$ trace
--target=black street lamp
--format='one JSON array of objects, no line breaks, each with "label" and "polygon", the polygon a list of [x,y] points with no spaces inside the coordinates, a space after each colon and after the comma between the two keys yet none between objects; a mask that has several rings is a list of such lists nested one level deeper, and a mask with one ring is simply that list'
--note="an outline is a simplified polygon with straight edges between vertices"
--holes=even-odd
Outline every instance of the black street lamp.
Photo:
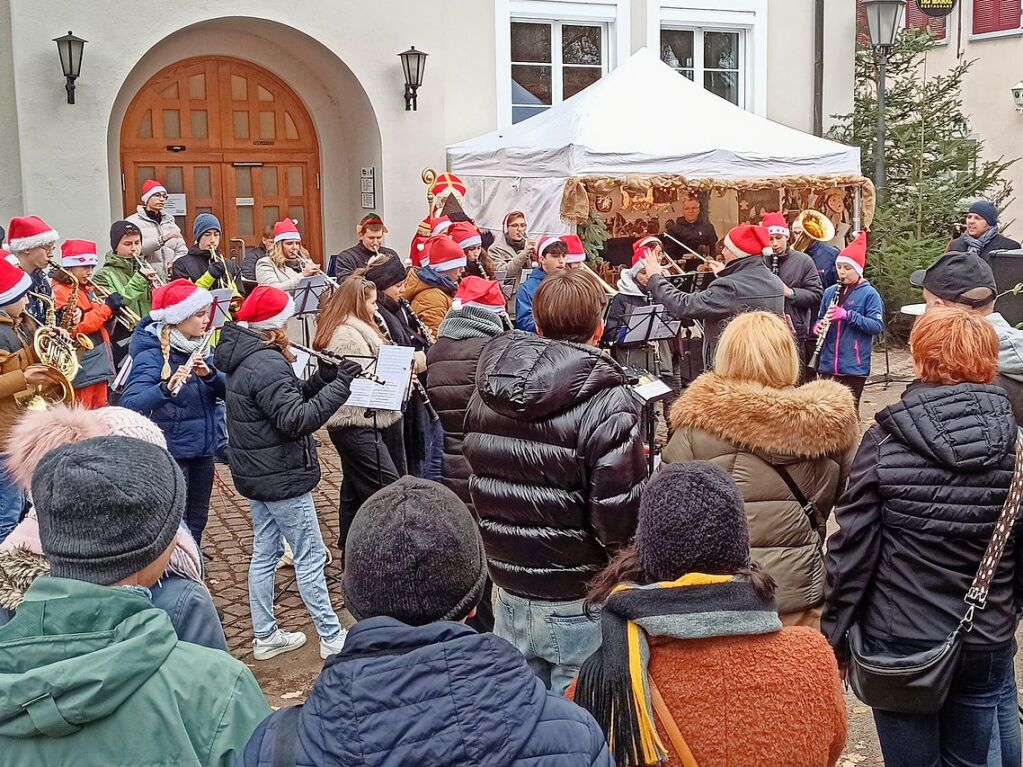
[{"label": "black street lamp", "polygon": [[417,89],[422,86],[426,59],[429,54],[416,50],[414,46],[399,55],[405,79],[405,90],[404,94],[406,106],[406,111],[415,111],[417,107]]},{"label": "black street lamp", "polygon": [[878,81],[877,104],[878,112],[875,157],[875,184],[877,199],[881,199],[886,182],[885,154],[884,150],[885,130],[885,112],[886,74],[888,58],[902,27],[902,21],[905,8],[905,0],[863,0],[868,23],[871,44],[878,57]]},{"label": "black street lamp", "polygon": [[84,45],[87,41],[76,36],[69,30],[67,35],[53,39],[57,44],[62,70],[66,80],[67,104],[75,104],[75,81],[80,75]]}]

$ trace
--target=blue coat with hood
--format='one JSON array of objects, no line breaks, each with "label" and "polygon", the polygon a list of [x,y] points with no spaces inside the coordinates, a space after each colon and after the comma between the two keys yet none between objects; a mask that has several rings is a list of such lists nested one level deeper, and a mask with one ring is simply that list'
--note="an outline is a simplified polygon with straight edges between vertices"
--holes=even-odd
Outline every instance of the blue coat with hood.
[{"label": "blue coat with hood", "polygon": [[[868,377],[870,371],[872,344],[873,337],[883,332],[884,304],[877,290],[864,278],[852,289],[840,304],[849,314],[845,320],[832,322],[822,350],[818,370],[824,374]],[[836,291],[843,287],[836,284],[827,288],[823,295],[818,321],[822,320]]]},{"label": "blue coat with hood", "polygon": [[534,296],[540,284],[547,275],[542,268],[536,267],[531,270],[528,276],[519,289],[516,299],[515,310],[516,314],[515,321],[515,327],[520,330],[536,333],[536,327],[532,309]]},{"label": "blue coat with hood", "polygon": [[328,659],[297,718],[291,721],[283,710],[272,715],[258,727],[246,747],[241,762],[245,767],[268,767],[272,764],[279,723],[297,728],[295,767],[330,765],[388,767],[475,766],[614,767],[602,733],[590,714],[561,696],[548,692],[512,645],[490,633],[480,634],[462,624],[441,622],[414,628],[389,617],[375,617],[360,622],[350,630],[343,652]]},{"label": "blue coat with hood", "polygon": [[[167,440],[169,453],[178,459],[212,457],[220,452],[226,440],[226,431],[223,401],[226,391],[226,376],[213,367],[212,353],[204,359],[213,373],[204,379],[192,374],[176,397],[170,395],[161,377],[164,360],[159,337],[155,334],[154,321],[146,317],[134,331],[129,349],[132,360],[132,368],[118,404],[151,418],[162,430]],[[171,347],[170,354],[170,368],[172,373],[188,359],[187,355]]]}]

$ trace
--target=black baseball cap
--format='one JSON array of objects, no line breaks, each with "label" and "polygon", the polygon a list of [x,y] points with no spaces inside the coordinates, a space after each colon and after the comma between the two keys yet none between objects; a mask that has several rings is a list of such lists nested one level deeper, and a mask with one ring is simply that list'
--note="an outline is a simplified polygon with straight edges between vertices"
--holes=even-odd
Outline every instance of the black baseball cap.
[{"label": "black baseball cap", "polygon": [[[923,288],[940,299],[975,308],[991,303],[997,295],[997,289],[991,268],[983,259],[976,255],[959,252],[945,254],[927,268],[913,272],[909,280],[913,286]],[[963,295],[979,288],[985,288],[991,291],[991,295],[978,298],[969,298]]]}]

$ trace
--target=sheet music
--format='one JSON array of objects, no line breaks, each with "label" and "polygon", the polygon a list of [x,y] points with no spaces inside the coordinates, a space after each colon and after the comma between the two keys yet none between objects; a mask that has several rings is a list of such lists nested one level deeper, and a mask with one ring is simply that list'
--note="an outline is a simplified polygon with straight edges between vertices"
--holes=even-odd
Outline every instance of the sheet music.
[{"label": "sheet music", "polygon": [[311,358],[310,354],[295,347],[291,347],[291,352],[297,359],[291,364],[296,376],[304,380],[308,378],[309,366]]},{"label": "sheet music", "polygon": [[375,363],[370,365],[369,370],[385,382],[381,384],[360,377],[353,381],[350,388],[350,395],[345,405],[377,410],[401,411],[411,379],[415,349],[411,347],[390,345],[381,347]]},{"label": "sheet music", "polygon": [[233,295],[233,291],[229,288],[214,289],[210,291],[213,301],[210,314],[210,323],[206,329],[221,329],[228,318],[228,313]]},{"label": "sheet music", "polygon": [[320,298],[326,284],[326,278],[320,274],[302,278],[292,293],[294,299],[296,316],[316,312],[319,308]]}]

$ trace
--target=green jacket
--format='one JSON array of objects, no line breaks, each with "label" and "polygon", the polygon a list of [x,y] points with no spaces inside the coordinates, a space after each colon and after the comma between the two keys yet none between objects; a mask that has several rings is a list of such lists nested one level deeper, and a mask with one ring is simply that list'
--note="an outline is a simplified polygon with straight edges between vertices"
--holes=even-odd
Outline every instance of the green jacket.
[{"label": "green jacket", "polygon": [[92,282],[111,292],[117,292],[124,298],[126,306],[132,310],[141,318],[147,316],[151,309],[150,285],[147,279],[138,271],[137,266],[132,259],[124,258],[108,252],[105,257],[103,266],[92,275]]},{"label": "green jacket", "polygon": [[92,765],[140,767],[171,764],[183,767],[231,764],[270,709],[248,667],[225,653],[178,641],[168,615],[136,591],[47,576],[34,581],[14,618],[0,632],[0,762],[13,765]]}]

